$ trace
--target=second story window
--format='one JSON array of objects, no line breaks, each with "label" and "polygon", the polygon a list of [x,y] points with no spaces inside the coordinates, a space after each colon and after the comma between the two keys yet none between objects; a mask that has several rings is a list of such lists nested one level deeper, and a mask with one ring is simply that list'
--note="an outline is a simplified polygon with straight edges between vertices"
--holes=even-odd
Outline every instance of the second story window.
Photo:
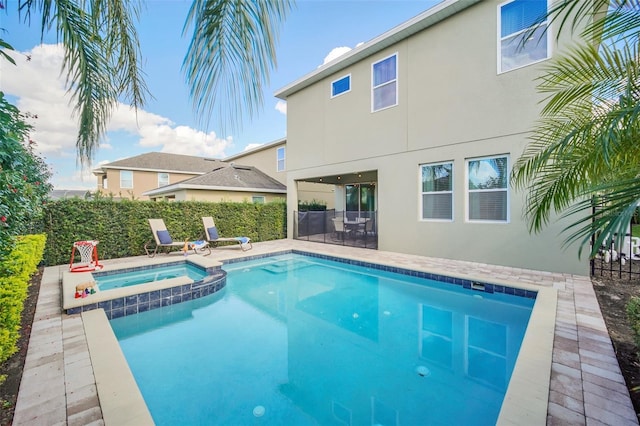
[{"label": "second story window", "polygon": [[121,170],[120,173],[120,188],[127,189],[132,189],[133,187],[133,172],[131,171],[125,170]]},{"label": "second story window", "polygon": [[331,85],[331,98],[341,95],[341,94],[349,92],[351,88],[350,81],[351,77],[352,76],[348,75],[332,82]]},{"label": "second story window", "polygon": [[169,185],[169,174],[167,173],[158,173],[158,187],[161,187]]},{"label": "second story window", "polygon": [[372,110],[373,112],[397,105],[397,53],[372,65]]},{"label": "second story window", "polygon": [[281,147],[277,149],[277,172],[281,172],[285,170],[285,147]]},{"label": "second story window", "polygon": [[547,0],[513,0],[501,4],[498,8],[499,29],[498,64],[499,72],[504,72],[540,61],[550,57],[550,31],[547,31],[547,22],[545,18],[547,13]]}]

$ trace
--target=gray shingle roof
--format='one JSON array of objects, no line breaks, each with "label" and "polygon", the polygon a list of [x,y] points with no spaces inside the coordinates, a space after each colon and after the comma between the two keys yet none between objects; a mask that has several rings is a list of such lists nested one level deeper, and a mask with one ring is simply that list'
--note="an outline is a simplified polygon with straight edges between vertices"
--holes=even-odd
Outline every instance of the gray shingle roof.
[{"label": "gray shingle roof", "polygon": [[252,166],[228,165],[222,165],[214,170],[200,176],[194,177],[178,183],[185,185],[198,185],[233,188],[245,188],[260,189],[279,190],[286,191],[286,186],[277,181],[258,169]]},{"label": "gray shingle roof", "polygon": [[205,174],[181,181],[174,184],[151,190],[142,194],[145,195],[157,195],[182,189],[222,190],[241,191],[245,190],[250,191],[261,191],[279,193],[286,193],[286,186],[266,174],[253,166],[245,166],[223,163],[221,163],[217,168]]},{"label": "gray shingle roof", "polygon": [[166,171],[196,173],[205,173],[210,171],[215,168],[219,167],[222,163],[220,160],[194,156],[175,154],[156,152],[151,152],[132,157],[127,158],[102,165],[101,168],[106,169],[110,168],[161,171]]}]

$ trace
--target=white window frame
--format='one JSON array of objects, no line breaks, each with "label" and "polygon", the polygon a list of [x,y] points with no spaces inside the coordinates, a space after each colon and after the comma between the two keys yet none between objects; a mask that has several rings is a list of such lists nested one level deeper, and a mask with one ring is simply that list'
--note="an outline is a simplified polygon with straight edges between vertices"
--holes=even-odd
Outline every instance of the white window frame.
[{"label": "white window frame", "polygon": [[[427,163],[419,165],[419,207],[419,218],[421,221],[436,222],[453,222],[454,216],[454,190],[453,192],[454,184],[454,161],[442,161],[444,162],[432,163]],[[451,175],[450,179],[451,183],[451,189],[447,191],[430,191],[424,192],[422,179],[423,169],[426,167],[430,167],[442,165],[446,165],[447,164],[451,165]],[[424,195],[434,195],[451,194],[451,217],[447,219],[437,218],[428,218],[424,217]]]},{"label": "white window frame", "polygon": [[[371,66],[371,109],[372,113],[380,111],[397,106],[398,105],[399,91],[398,73],[399,63],[399,58],[398,51],[392,54],[375,62]],[[384,82],[376,86],[374,85],[375,77],[375,66],[393,57],[395,57],[395,78]],[[395,101],[393,104],[389,105],[376,109],[375,108],[375,95],[376,89],[379,89],[391,84],[395,82]]]},{"label": "white window frame", "polygon": [[[286,147],[283,146],[276,149],[276,170],[277,172],[281,172],[286,170]],[[282,158],[280,158],[280,152],[282,152]],[[282,161],[282,165],[280,164]]]},{"label": "white window frame", "polygon": [[[170,183],[170,178],[169,173],[158,172],[158,188],[165,186],[168,186]],[[161,176],[166,176],[166,181],[161,178]]]},{"label": "white window frame", "polygon": [[[132,189],[134,188],[133,181],[133,171],[129,170],[120,170],[119,176],[120,178],[120,188],[123,189]],[[127,174],[126,173],[130,174],[130,179],[125,179],[123,175],[123,174]],[[130,181],[130,186],[125,186],[127,181]],[[125,183],[125,185],[122,184]]]},{"label": "white window frame", "polygon": [[[511,170],[511,162],[510,155],[506,154],[497,155],[469,158],[465,160],[465,218],[466,222],[473,223],[510,224],[510,206],[511,208],[510,193],[509,178]],[[506,188],[490,189],[481,189],[469,190],[469,163],[475,161],[490,160],[497,158],[506,158]],[[500,219],[470,219],[470,194],[475,193],[481,193],[483,192],[506,192],[506,217],[504,220]]]},{"label": "white window frame", "polygon": [[266,198],[265,196],[253,195],[252,198],[252,203],[259,204],[265,204],[266,200]]},{"label": "white window frame", "polygon": [[[330,89],[330,98],[334,98],[345,94],[350,92],[351,90],[351,75],[350,73],[348,74],[343,76],[331,82]],[[343,79],[348,79],[349,85],[348,84],[348,89],[339,93],[334,93],[334,84],[340,81],[345,80]]]},{"label": "white window frame", "polygon": [[[524,63],[507,69],[503,69],[502,60],[502,41],[520,35],[531,30],[532,27],[527,28],[511,34],[502,37],[502,7],[519,0],[509,0],[502,3],[497,6],[497,66],[498,74],[500,74],[519,69],[525,67],[547,60],[552,57],[552,50],[553,42],[551,27],[549,19],[536,25],[545,26],[544,41],[546,44],[546,56],[543,58]],[[534,38],[528,42],[537,44],[543,41],[538,38],[536,30],[535,40]],[[550,10],[550,1],[546,1],[547,12]]]}]

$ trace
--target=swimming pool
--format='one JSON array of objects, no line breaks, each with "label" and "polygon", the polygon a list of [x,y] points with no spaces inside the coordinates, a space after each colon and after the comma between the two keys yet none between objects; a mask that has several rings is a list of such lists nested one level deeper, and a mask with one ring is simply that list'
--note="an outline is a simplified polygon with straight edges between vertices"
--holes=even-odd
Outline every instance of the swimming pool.
[{"label": "swimming pool", "polygon": [[110,321],[156,424],[242,424],[256,422],[271,424],[426,424],[495,424],[536,296],[535,292],[452,278],[449,283],[429,281],[422,276],[409,276],[379,269],[293,254],[225,265],[228,285],[225,294],[128,317]]}]

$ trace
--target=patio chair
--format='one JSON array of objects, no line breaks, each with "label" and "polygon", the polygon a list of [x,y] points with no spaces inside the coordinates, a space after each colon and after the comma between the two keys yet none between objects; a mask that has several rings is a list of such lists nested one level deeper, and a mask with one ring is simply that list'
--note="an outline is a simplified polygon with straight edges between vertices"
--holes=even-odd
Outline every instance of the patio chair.
[{"label": "patio chair", "polygon": [[220,237],[216,226],[213,217],[202,217],[202,220],[205,232],[205,239],[211,244],[213,242],[214,246],[221,242],[230,242],[237,243],[243,251],[249,251],[252,247],[251,239],[245,236],[237,237]]},{"label": "patio chair", "polygon": [[345,233],[346,235],[352,231],[350,229],[346,229],[344,224],[344,220],[341,216],[336,218],[332,218],[333,226],[334,224],[335,237],[344,240]]},{"label": "patio chair", "polygon": [[[163,219],[148,219],[149,223],[154,239],[147,242],[144,247],[146,253],[149,257],[153,258],[157,253],[160,248],[167,248],[168,253],[173,247],[182,249],[186,255],[188,249],[193,249],[196,254],[198,248],[203,250],[208,248],[208,245],[205,246],[196,241],[192,242],[186,241],[173,241],[167,229]],[[210,247],[209,249],[209,255],[210,253]]]}]

